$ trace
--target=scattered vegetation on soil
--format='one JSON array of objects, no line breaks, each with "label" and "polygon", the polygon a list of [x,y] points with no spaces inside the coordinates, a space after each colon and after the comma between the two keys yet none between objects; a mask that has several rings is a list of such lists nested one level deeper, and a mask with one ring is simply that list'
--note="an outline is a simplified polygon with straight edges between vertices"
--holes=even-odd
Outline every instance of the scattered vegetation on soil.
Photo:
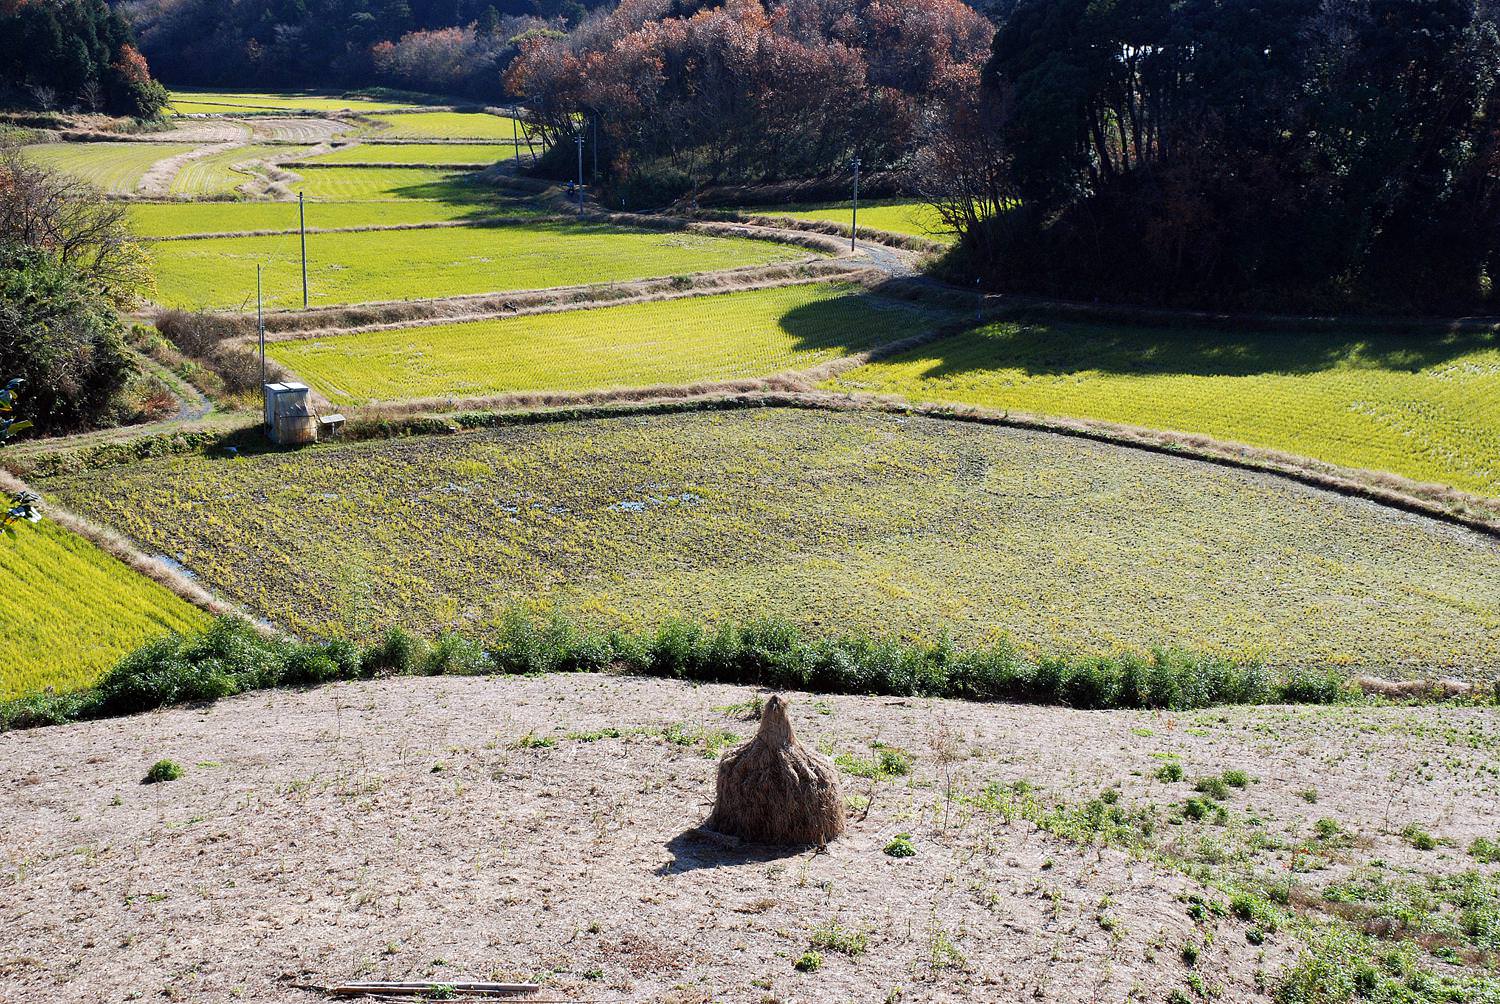
[{"label": "scattered vegetation on soil", "polygon": [[1475,672],[1500,658],[1500,549],[1488,538],[1261,476],[1075,440],[917,417],[777,408],[636,416],[498,429],[446,437],[349,443],[227,460],[217,453],[144,460],[130,467],[79,471],[33,482],[158,552],[174,555],[213,589],[302,635],[366,638],[394,623],[428,635],[462,626],[477,635],[516,605],[565,609],[587,626],[643,628],[677,617],[714,621],[778,617],[828,633],[922,634],[941,624],[958,645],[986,644],[1007,635],[1022,653],[1139,651],[1162,645],[1281,665],[1329,665],[1382,673],[1407,665]]}]

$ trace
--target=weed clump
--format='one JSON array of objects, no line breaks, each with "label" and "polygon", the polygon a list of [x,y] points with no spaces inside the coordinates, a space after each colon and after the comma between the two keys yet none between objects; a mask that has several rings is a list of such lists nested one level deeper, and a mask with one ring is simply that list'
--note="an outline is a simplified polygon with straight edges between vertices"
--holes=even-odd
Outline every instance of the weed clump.
[{"label": "weed clump", "polygon": [[142,780],[142,784],[156,784],[174,781],[181,778],[185,772],[183,767],[176,762],[169,759],[161,759],[150,767]]}]

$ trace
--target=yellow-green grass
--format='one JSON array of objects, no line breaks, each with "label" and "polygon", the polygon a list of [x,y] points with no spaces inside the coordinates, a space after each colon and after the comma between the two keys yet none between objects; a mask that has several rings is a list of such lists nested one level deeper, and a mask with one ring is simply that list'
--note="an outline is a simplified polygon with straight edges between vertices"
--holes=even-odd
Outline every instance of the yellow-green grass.
[{"label": "yellow-green grass", "polygon": [[126,653],[162,634],[203,628],[210,617],[160,585],[136,573],[85,540],[47,522],[25,528],[14,540],[0,539],[0,701],[50,687],[62,692],[90,685]]},{"label": "yellow-green grass", "polygon": [[406,138],[512,140],[518,133],[524,136],[517,123],[509,117],[484,113],[411,111],[376,115],[371,118],[379,124],[370,134],[378,138]]},{"label": "yellow-green grass", "polygon": [[[134,232],[146,238],[203,234],[229,234],[259,231],[296,231],[299,226],[297,202],[245,201],[219,202],[134,203],[128,208]],[[401,202],[307,202],[305,210],[308,229],[331,229],[370,226],[385,226],[539,215],[543,210],[516,203],[500,203],[492,206],[425,200]]]},{"label": "yellow-green grass", "polygon": [[127,194],[136,190],[147,171],[157,162],[194,149],[193,144],[110,142],[91,143],[54,143],[23,147],[23,153],[29,160],[80,178],[111,194]]},{"label": "yellow-green grass", "polygon": [[422,199],[460,201],[486,198],[485,188],[466,181],[466,172],[456,169],[389,167],[302,166],[294,169],[302,180],[289,183],[289,189],[305,195],[307,199],[345,202]]},{"label": "yellow-green grass", "polygon": [[176,195],[217,195],[229,193],[255,176],[251,170],[234,170],[235,165],[247,164],[270,157],[294,154],[295,150],[282,145],[249,145],[221,151],[187,161],[170,184],[170,193]]},{"label": "yellow-green grass", "polygon": [[1434,482],[1500,498],[1500,337],[1480,335],[1302,333],[1143,328],[1124,326],[1007,323],[988,326],[850,372],[831,384],[836,389],[901,395],[919,401],[949,401],[1056,416],[1078,417],[1201,434],[1351,467],[1383,470],[1423,482]]},{"label": "yellow-green grass", "polygon": [[1025,648],[1105,651],[1163,644],[1292,664],[1334,664],[1391,673],[1484,672],[1500,662],[1500,546],[1491,538],[1275,478],[1083,440],[912,416],[754,408],[744,411],[577,421],[440,437],[346,443],[242,457],[186,456],[52,478],[45,487],[156,551],[177,555],[208,584],[304,637],[343,632],[365,638],[394,622],[425,633],[453,627],[478,632],[517,604],[559,607],[590,625],[641,627],[678,615],[709,621],[779,616],[826,633],[865,630],[977,643],[1006,633]]},{"label": "yellow-green grass", "polygon": [[[862,201],[859,207],[859,226],[863,229],[871,229],[944,241],[954,241],[954,235],[949,232],[935,209],[924,203],[908,201],[881,200],[867,203]],[[750,208],[746,212],[839,224],[848,227],[851,222],[851,202],[772,207]]]},{"label": "yellow-green grass", "polygon": [[474,167],[482,167],[514,158],[516,147],[510,144],[404,143],[361,143],[341,147],[328,153],[311,158],[310,162],[320,164],[429,164]]},{"label": "yellow-green grass", "polygon": [[[683,233],[643,232],[602,225],[540,222],[497,226],[317,234],[307,236],[311,304],[328,305],[435,297],[617,281],[782,262],[804,258],[807,250],[761,241]],[[152,249],[161,304],[172,307],[245,309],[253,302],[255,267],[262,264],[267,307],[301,306],[300,249],[297,234],[274,236],[194,239],[157,243]]]},{"label": "yellow-green grass", "polygon": [[274,343],[269,354],[336,402],[353,403],[447,396],[475,396],[517,391],[578,391],[756,378],[799,369],[916,334],[948,317],[909,303],[881,298],[847,285],[814,284],[511,318]]},{"label": "yellow-green grass", "polygon": [[276,92],[226,92],[189,89],[175,89],[170,92],[172,110],[182,114],[204,113],[211,114],[229,114],[274,111],[306,111],[327,112],[349,110],[364,112],[398,111],[415,107],[412,103],[384,101],[342,96],[335,93],[310,91]]}]

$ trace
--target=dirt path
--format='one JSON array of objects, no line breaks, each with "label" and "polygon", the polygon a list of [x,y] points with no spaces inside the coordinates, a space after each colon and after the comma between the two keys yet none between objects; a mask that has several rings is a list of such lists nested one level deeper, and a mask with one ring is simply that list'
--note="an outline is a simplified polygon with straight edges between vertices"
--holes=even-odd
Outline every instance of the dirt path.
[{"label": "dirt path", "polygon": [[168,198],[171,194],[171,185],[182,169],[192,161],[247,145],[245,138],[201,147],[158,161],[145,173],[137,187],[135,195],[144,198]]},{"label": "dirt path", "polygon": [[[1413,820],[1458,845],[1492,830],[1500,728],[1491,712],[1448,709],[1229,709],[1190,714],[1102,713],[922,700],[793,697],[794,723],[805,742],[871,763],[881,742],[911,758],[912,776],[867,781],[845,772],[846,793],[857,798],[848,836],[817,855],[738,846],[694,831],[711,804],[717,732],[747,736],[755,727],[733,706],[753,696],[747,689],[589,676],[406,679],[252,695],[215,706],[1,736],[0,873],[0,1000],[167,998],[299,1003],[309,998],[292,985],[355,978],[540,979],[549,999],[754,1004],[770,1001],[828,1002],[1165,999],[1194,972],[1230,1002],[1259,1001],[1301,945],[1286,929],[1253,946],[1241,918],[1190,916],[1191,896],[1222,897],[1172,867],[983,810],[986,787],[1029,780],[1044,805],[1082,803],[1112,789],[1123,812],[1184,800],[1194,776],[1242,768],[1255,780],[1224,800],[1231,824],[1179,823],[1162,835],[1205,874],[1229,873],[1240,850],[1278,874],[1323,817],[1354,837],[1295,880],[1314,891],[1382,858],[1392,880],[1407,868],[1444,875],[1472,864],[1460,850],[1415,851],[1398,831]],[[816,972],[792,965],[834,923],[868,941],[857,956],[825,947]],[[145,768],[163,756],[187,765],[182,781],[142,787]],[[917,855],[902,860],[881,853],[896,834],[909,833]],[[1164,761],[1180,763],[1189,781],[1167,784],[1153,775]],[[1192,968],[1181,957],[1183,944],[1201,946]]]}]

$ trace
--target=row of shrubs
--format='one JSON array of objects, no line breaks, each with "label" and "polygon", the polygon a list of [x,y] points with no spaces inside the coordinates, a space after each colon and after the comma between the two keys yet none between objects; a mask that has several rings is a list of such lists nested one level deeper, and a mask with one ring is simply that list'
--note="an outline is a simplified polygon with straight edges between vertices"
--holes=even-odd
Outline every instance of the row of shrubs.
[{"label": "row of shrubs", "polygon": [[431,643],[394,627],[371,646],[341,640],[307,643],[267,637],[241,619],[222,618],[203,634],[165,637],[126,656],[90,690],[66,694],[36,694],[0,704],[0,731],[134,713],[172,705],[213,700],[255,690],[397,675],[464,675],[612,671],[668,678],[836,693],[938,697],[1064,705],[1090,709],[1137,708],[1189,709],[1213,705],[1278,702],[1327,703],[1346,695],[1346,681],[1338,673],[1273,673],[1261,665],[1177,650],[1159,650],[1146,654],[1027,657],[1005,642],[965,651],[946,642],[928,643],[864,636],[812,638],[787,623],[768,620],[711,629],[678,620],[646,633],[588,631],[561,616],[541,621],[513,612],[484,641],[450,633]]}]

